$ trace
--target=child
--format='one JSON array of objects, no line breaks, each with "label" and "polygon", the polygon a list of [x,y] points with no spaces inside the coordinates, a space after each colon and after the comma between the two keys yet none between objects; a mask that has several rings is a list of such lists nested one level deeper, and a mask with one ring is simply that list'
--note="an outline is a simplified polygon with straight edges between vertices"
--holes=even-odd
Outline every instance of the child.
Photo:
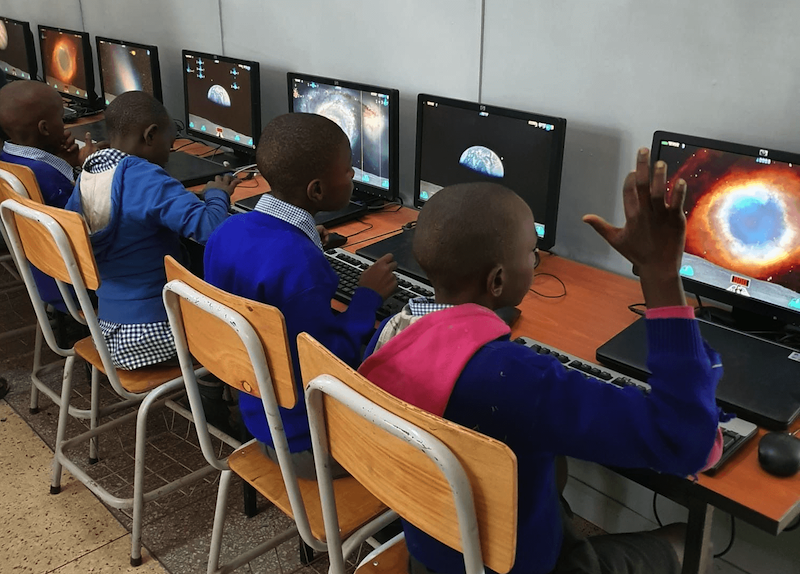
[{"label": "child", "polygon": [[166,278],[163,260],[167,254],[183,261],[180,238],[185,237],[204,243],[215,228],[228,216],[229,196],[239,181],[228,176],[218,177],[204,188],[205,202],[201,200],[163,170],[176,136],[176,129],[165,107],[150,95],[143,92],[127,92],[116,98],[108,107],[105,114],[110,147],[88,156],[66,208],[83,214],[88,225],[101,279],[98,295],[98,319],[114,363],[119,368],[129,370],[176,359],[176,352],[161,294]]},{"label": "child", "polygon": [[[316,229],[313,217],[317,212],[342,209],[348,203],[353,189],[352,179],[351,150],[347,136],[335,123],[319,115],[307,114],[287,114],[273,119],[262,133],[257,148],[257,168],[271,186],[271,193],[263,196],[253,212],[232,217],[214,232],[207,244],[204,261],[206,281],[231,293],[275,306],[282,311],[285,318],[298,388],[298,402],[294,409],[280,411],[298,477],[315,478],[310,436],[296,353],[296,336],[303,331],[311,334],[349,364],[358,365],[362,348],[374,330],[376,311],[397,286],[392,272],[396,265],[390,256],[385,256],[364,272],[347,311],[336,316],[330,308],[338,283],[338,278],[323,254],[322,229]],[[263,444],[266,454],[276,460],[261,400],[240,392],[239,404],[243,420],[249,431]]]},{"label": "child", "polygon": [[63,121],[63,105],[61,97],[56,90],[44,83],[26,80],[13,82],[0,89],[0,125],[7,138],[0,156],[1,161],[27,166],[34,172],[46,204],[60,208],[64,207],[72,192],[75,180],[74,169],[82,164],[86,157],[98,149],[91,141],[91,136],[87,133],[86,144],[80,151],[71,132],[66,131]]},{"label": "child", "polygon": [[[483,183],[453,186],[439,191],[421,211],[415,233],[414,254],[435,288],[435,300],[413,299],[399,314],[383,323],[367,349],[368,357],[359,371],[379,386],[412,404],[507,443],[517,455],[519,486],[518,542],[513,573],[680,572],[683,528],[677,524],[655,532],[581,539],[572,531],[559,498],[555,467],[557,456],[564,455],[616,466],[643,467],[683,476],[698,472],[708,461],[717,430],[718,416],[714,395],[721,372],[718,356],[705,346],[684,295],[678,270],[683,248],[685,221],[682,209],[686,183],[678,180],[666,198],[666,164],[657,162],[651,187],[647,149],[639,152],[636,172],[627,177],[623,191],[626,217],[625,227],[617,230],[594,214],[584,217],[614,248],[638,267],[648,312],[650,392],[647,396],[634,388],[619,388],[565,369],[558,361],[509,340],[509,330],[491,310],[521,303],[531,284],[537,238],[530,209],[515,193],[499,185]],[[463,557],[405,522],[406,539],[412,558],[412,573],[463,574]]]}]

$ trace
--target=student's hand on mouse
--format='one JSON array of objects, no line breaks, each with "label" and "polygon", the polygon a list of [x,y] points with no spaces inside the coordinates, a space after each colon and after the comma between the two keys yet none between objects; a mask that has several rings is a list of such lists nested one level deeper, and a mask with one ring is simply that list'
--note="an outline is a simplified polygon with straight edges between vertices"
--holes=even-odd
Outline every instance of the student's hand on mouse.
[{"label": "student's hand on mouse", "polygon": [[198,193],[203,194],[210,189],[218,189],[223,191],[230,197],[233,193],[236,187],[242,181],[231,174],[217,175],[214,180],[210,182]]},{"label": "student's hand on mouse", "polygon": [[105,141],[94,143],[90,132],[86,132],[84,135],[84,141],[85,145],[79,150],[79,165],[82,165],[89,156],[99,150],[109,148],[109,143]]},{"label": "student's hand on mouse", "polygon": [[686,193],[686,182],[680,179],[675,182],[670,193],[667,193],[667,165],[662,161],[656,162],[651,179],[649,163],[649,150],[643,148],[638,151],[636,169],[626,177],[623,188],[623,202],[626,221],[623,228],[614,227],[597,215],[587,215],[582,219],[594,228],[610,245],[631,262],[638,273],[648,308],[685,305],[686,301],[679,272],[685,242],[686,226],[683,204]]},{"label": "student's hand on mouse", "polygon": [[329,237],[330,232],[322,225],[317,225],[316,228],[321,240],[323,247],[327,244]]},{"label": "student's hand on mouse", "polygon": [[393,254],[386,254],[362,272],[359,282],[359,286],[367,287],[377,292],[384,300],[390,297],[394,293],[397,288],[397,279],[393,272],[397,269],[397,263],[393,258]]}]

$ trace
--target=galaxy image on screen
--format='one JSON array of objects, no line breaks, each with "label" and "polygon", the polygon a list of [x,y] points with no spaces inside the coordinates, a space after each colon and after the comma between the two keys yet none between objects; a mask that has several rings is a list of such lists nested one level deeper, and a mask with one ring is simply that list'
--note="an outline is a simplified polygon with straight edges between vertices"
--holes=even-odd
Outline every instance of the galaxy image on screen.
[{"label": "galaxy image on screen", "polygon": [[41,29],[41,40],[43,71],[46,82],[62,93],[83,98],[88,98],[84,54],[82,36],[50,29]]},{"label": "galaxy image on screen", "polygon": [[766,157],[754,157],[671,142],[673,146],[661,145],[659,158],[668,163],[669,186],[680,177],[687,181],[687,194],[685,205],[687,232],[682,274],[744,296],[756,298],[773,304],[800,309],[800,279],[798,272],[800,265],[800,169],[797,165],[773,161]]},{"label": "galaxy image on screen", "polygon": [[154,91],[150,50],[103,41],[99,41],[98,46],[98,58],[101,65],[100,72],[103,80],[104,96],[105,103],[108,104],[121,94],[130,91],[143,91],[153,95]]},{"label": "galaxy image on screen", "polygon": [[187,93],[187,110],[189,118],[189,129],[243,145],[254,148],[258,134],[252,133],[251,73],[249,65],[216,59],[187,53],[184,58],[184,75]]},{"label": "galaxy image on screen", "polygon": [[447,105],[436,102],[423,102],[420,144],[419,201],[426,201],[442,188],[453,184],[486,181],[504,185],[519,194],[531,208],[537,223],[537,234],[542,238],[545,232],[543,223],[547,208],[547,200],[550,184],[554,133],[551,128],[539,127],[539,122]]},{"label": "galaxy image on screen", "polygon": [[390,134],[389,95],[372,92],[362,91],[310,81],[295,79],[292,92],[293,112],[318,114],[327,117],[339,125],[348,137],[351,145],[353,166],[356,174],[354,179],[373,186],[388,189],[389,181]]},{"label": "galaxy image on screen", "polygon": [[26,46],[23,26],[0,18],[0,66],[6,74],[15,77],[22,79],[31,79],[31,75],[29,67],[29,57]]}]

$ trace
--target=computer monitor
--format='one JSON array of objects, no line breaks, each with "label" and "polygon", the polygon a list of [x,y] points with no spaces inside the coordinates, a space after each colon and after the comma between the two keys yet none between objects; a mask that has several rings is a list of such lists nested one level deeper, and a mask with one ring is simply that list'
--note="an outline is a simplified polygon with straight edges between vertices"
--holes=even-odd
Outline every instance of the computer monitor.
[{"label": "computer monitor", "polygon": [[372,197],[393,201],[399,197],[398,135],[399,113],[399,94],[398,90],[346,81],[289,72],[287,79],[290,112],[319,114],[330,119],[339,125],[349,138],[352,150],[352,159],[354,171],[354,194],[361,199]]},{"label": "computer monitor", "polygon": [[687,221],[687,237],[680,270],[686,291],[769,318],[774,318],[786,323],[800,324],[800,155],[786,152],[661,131],[653,134],[652,161],[663,160],[668,164],[668,189],[679,177],[687,181],[687,194],[684,207]]},{"label": "computer monitor", "polygon": [[102,97],[106,106],[118,96],[129,91],[143,91],[153,95],[157,100],[162,101],[162,93],[158,50],[157,46],[145,45],[102,37],[95,37],[100,75]]},{"label": "computer monitor", "polygon": [[259,63],[192,51],[183,50],[183,64],[186,128],[188,133],[207,141],[228,146],[238,154],[250,156],[254,155],[261,129],[260,106],[260,86]]},{"label": "computer monitor", "polygon": [[8,18],[0,17],[0,67],[5,73],[7,77],[27,80],[36,79],[37,71],[37,63],[33,37],[29,23],[15,20]]},{"label": "computer monitor", "polygon": [[63,95],[80,103],[93,104],[96,97],[94,90],[94,73],[91,49],[88,33],[38,25],[42,67],[42,71],[45,81]]},{"label": "computer monitor", "polygon": [[484,181],[502,184],[519,194],[530,207],[534,215],[539,248],[546,251],[552,248],[555,242],[566,125],[566,119],[423,94],[419,94],[417,105],[417,134],[415,192],[414,205],[419,208],[438,191],[448,185]]}]

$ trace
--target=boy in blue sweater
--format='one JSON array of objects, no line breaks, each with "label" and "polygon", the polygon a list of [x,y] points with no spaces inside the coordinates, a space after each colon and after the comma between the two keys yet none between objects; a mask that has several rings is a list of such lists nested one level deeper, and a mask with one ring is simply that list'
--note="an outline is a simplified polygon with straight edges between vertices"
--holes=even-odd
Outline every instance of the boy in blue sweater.
[{"label": "boy in blue sweater", "polygon": [[[346,135],[335,123],[322,116],[311,114],[286,114],[271,121],[261,135],[257,148],[257,168],[270,185],[271,193],[264,195],[252,213],[233,216],[216,230],[207,243],[204,261],[205,277],[208,282],[228,292],[278,307],[285,317],[298,391],[298,404],[291,410],[281,409],[281,416],[297,473],[302,479],[315,477],[309,428],[296,353],[296,337],[301,332],[308,332],[350,365],[356,366],[360,360],[362,347],[373,333],[377,309],[396,288],[395,263],[388,255],[364,271],[347,311],[336,316],[330,308],[338,283],[338,277],[323,254],[325,231],[315,228],[314,213],[342,209],[349,201],[353,188],[350,144]],[[261,399],[240,392],[239,403],[242,418],[249,431],[261,442],[267,455],[276,460]]]},{"label": "boy in blue sweater", "polygon": [[[383,323],[367,349],[367,358],[359,371],[378,385],[410,403],[507,443],[518,457],[518,540],[513,573],[679,573],[685,528],[677,524],[649,533],[603,536],[585,540],[574,533],[560,499],[556,468],[557,457],[569,456],[620,467],[644,467],[682,476],[696,473],[718,454],[715,388],[721,374],[719,357],[705,345],[686,300],[678,271],[684,244],[685,220],[682,208],[686,185],[681,179],[667,192],[665,163],[657,162],[651,179],[648,150],[641,149],[636,170],[627,177],[623,191],[626,226],[616,229],[594,214],[583,219],[638,268],[647,309],[651,393],[645,395],[633,387],[619,388],[565,369],[560,362],[509,340],[509,330],[491,310],[520,303],[532,284],[536,238],[531,210],[515,193],[499,185],[482,183],[452,186],[437,193],[422,210],[416,227],[414,254],[435,288],[435,300],[413,299],[401,313]],[[463,574],[463,556],[404,522],[412,574]]]},{"label": "boy in blue sweater", "polygon": [[97,291],[99,323],[115,365],[119,368],[129,370],[177,359],[176,352],[161,294],[166,281],[164,258],[167,254],[183,261],[180,237],[188,237],[205,244],[212,231],[228,216],[229,197],[239,180],[229,176],[219,177],[205,186],[203,202],[163,169],[176,136],[175,126],[163,105],[150,95],[143,92],[127,92],[114,100],[105,112],[110,148],[96,152],[88,157],[66,208],[82,214],[86,218],[102,284]]}]

